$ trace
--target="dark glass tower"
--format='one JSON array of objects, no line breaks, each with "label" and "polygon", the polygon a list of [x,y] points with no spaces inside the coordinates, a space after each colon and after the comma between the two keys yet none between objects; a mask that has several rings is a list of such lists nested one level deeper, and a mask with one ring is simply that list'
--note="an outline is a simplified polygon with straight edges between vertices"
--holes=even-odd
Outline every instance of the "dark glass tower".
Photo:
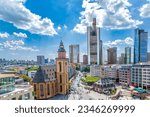
[{"label": "dark glass tower", "polygon": [[125,64],[131,64],[131,47],[126,47],[125,50]]},{"label": "dark glass tower", "polygon": [[148,32],[143,31],[145,30],[135,29],[135,33],[134,48],[134,63],[147,62],[148,60],[147,52],[148,44]]}]

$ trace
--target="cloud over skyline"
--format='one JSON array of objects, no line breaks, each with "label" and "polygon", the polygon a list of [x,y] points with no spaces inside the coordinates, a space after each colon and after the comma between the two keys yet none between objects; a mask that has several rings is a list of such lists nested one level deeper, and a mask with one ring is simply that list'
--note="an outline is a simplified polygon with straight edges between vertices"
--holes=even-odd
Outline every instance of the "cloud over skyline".
[{"label": "cloud over skyline", "polygon": [[86,27],[92,24],[92,18],[96,18],[97,20],[97,26],[102,28],[111,29],[124,29],[135,28],[139,25],[143,23],[143,22],[139,20],[133,19],[131,14],[128,8],[132,6],[132,4],[127,0],[96,0],[99,2],[90,2],[90,0],[83,0],[82,8],[84,8],[84,12],[83,10],[80,14],[82,15],[78,18],[80,19],[80,23],[79,23],[74,27],[73,31],[80,33],[85,33],[86,31]]}]

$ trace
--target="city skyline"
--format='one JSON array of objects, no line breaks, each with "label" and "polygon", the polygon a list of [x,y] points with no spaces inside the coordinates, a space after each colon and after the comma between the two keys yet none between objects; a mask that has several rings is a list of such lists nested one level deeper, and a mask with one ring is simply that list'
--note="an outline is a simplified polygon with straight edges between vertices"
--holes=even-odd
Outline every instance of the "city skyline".
[{"label": "city skyline", "polygon": [[[10,58],[14,59],[35,60],[37,55],[43,55],[47,58],[54,59],[57,55],[57,50],[60,40],[63,41],[66,48],[67,53],[67,57],[69,57],[69,44],[80,44],[80,61],[82,61],[82,56],[87,53],[87,43],[86,32],[85,27],[91,25],[92,18],[96,16],[98,25],[101,29],[101,40],[103,41],[103,45],[107,47],[117,46],[118,56],[125,51],[123,48],[130,46],[133,50],[134,30],[137,27],[144,30],[149,33],[148,36],[148,41],[150,36],[150,28],[148,24],[150,23],[149,19],[150,17],[148,9],[150,5],[150,3],[148,0],[144,0],[137,3],[132,0],[126,0],[126,3],[119,0],[117,4],[121,4],[118,7],[111,3],[111,0],[106,0],[105,2],[101,0],[99,4],[97,2],[93,2],[89,0],[71,0],[66,2],[66,0],[58,1],[51,1],[45,0],[45,4],[41,0],[37,0],[36,2],[29,0],[18,0],[11,1],[1,0],[0,3],[0,39],[0,58],[4,58],[8,59]],[[118,18],[117,15],[121,14],[120,8],[123,14],[127,14],[126,18],[121,15]],[[148,46],[148,52],[150,52],[150,46]],[[110,4],[110,9],[106,6]],[[111,22],[110,19],[112,19],[115,23]],[[25,13],[27,17],[23,17]],[[15,10],[12,12],[11,8]],[[117,24],[116,22],[120,22]],[[121,17],[123,20],[122,22]],[[103,8],[100,7],[103,6]]]}]

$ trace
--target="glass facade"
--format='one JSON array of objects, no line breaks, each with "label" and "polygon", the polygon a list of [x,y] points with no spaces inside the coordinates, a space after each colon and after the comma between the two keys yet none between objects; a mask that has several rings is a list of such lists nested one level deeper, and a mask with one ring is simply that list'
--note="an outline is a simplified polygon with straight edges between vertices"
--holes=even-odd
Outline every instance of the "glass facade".
[{"label": "glass facade", "polygon": [[15,85],[14,87],[15,82],[15,78],[11,77],[7,77],[9,78],[0,78],[0,94],[2,94],[10,92],[14,90],[15,90]]},{"label": "glass facade", "polygon": [[126,47],[125,50],[125,64],[131,64],[131,47]]},{"label": "glass facade", "polygon": [[88,64],[97,64],[99,65],[100,64],[101,66],[102,62],[102,40],[100,40],[100,28],[96,27],[96,20],[97,19],[93,18],[93,25],[87,28],[87,46],[88,60]]},{"label": "glass facade", "polygon": [[134,48],[134,63],[145,62],[149,61],[148,60],[147,51],[148,37],[148,33],[146,32],[144,32],[144,30],[135,29],[135,33]]},{"label": "glass facade", "polygon": [[69,48],[69,54],[70,62],[73,63],[79,63],[79,45],[70,45]]}]

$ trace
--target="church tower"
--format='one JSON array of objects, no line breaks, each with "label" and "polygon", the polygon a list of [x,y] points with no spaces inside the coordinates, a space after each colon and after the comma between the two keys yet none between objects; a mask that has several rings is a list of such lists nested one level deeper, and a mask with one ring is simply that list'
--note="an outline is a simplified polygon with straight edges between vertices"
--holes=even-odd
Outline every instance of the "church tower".
[{"label": "church tower", "polygon": [[68,61],[69,61],[67,57],[66,59],[66,52],[64,48],[63,42],[61,41],[59,46],[58,53],[58,57],[56,59],[56,72],[57,80],[58,90],[58,94],[66,94],[69,89],[69,85],[68,70]]}]

